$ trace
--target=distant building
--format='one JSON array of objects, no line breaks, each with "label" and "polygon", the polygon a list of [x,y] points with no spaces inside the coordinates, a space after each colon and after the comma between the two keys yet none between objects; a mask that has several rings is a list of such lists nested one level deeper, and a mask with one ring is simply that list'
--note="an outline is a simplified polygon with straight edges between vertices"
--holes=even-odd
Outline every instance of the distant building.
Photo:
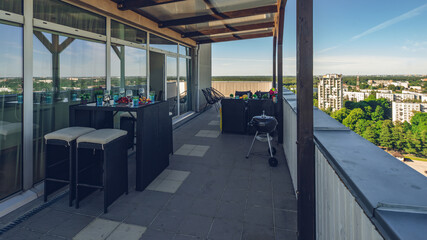
[{"label": "distant building", "polygon": [[427,102],[427,94],[420,93],[408,91],[407,90],[403,90],[402,93],[405,94],[412,94],[414,95],[416,100],[420,100],[422,102]]},{"label": "distant building", "polygon": [[377,99],[382,98],[384,98],[390,101],[403,102],[401,101],[412,100],[416,100],[417,98],[417,96],[413,93],[376,93],[376,97]]},{"label": "distant building", "polygon": [[344,91],[343,94],[344,99],[347,99],[351,101],[355,101],[357,102],[364,101],[365,97],[369,96],[369,94],[368,93],[360,92],[348,92]]},{"label": "distant building", "polygon": [[318,100],[319,108],[324,109],[332,108],[333,112],[334,111],[341,109],[343,104],[343,100],[342,79],[342,74],[328,74],[319,78],[318,91]]},{"label": "distant building", "polygon": [[392,90],[376,89],[362,89],[359,91],[366,93],[376,92],[379,93],[392,93]]},{"label": "distant building", "polygon": [[406,122],[404,121],[410,122],[411,119],[414,114],[414,112],[427,112],[427,103],[415,103],[397,102],[393,101],[392,104],[392,118],[393,122],[397,121],[402,122]]},{"label": "distant building", "polygon": [[408,88],[418,91],[422,91],[422,87],[420,86],[412,86]]},{"label": "distant building", "polygon": [[392,85],[397,86],[395,87],[400,87],[409,88],[409,82],[407,81],[402,81],[384,80],[368,80],[368,85],[376,87],[382,85],[385,87]]}]

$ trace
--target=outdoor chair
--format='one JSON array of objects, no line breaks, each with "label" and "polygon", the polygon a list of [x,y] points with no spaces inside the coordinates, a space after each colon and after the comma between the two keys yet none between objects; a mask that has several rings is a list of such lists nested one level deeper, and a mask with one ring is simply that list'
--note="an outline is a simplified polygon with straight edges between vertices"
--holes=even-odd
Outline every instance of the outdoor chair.
[{"label": "outdoor chair", "polygon": [[107,213],[107,208],[118,198],[124,193],[128,194],[128,177],[127,144],[127,132],[119,129],[100,129],[84,135],[77,138],[76,163],[76,208],[79,208],[80,201],[94,191],[98,189],[103,190],[104,196],[104,213]]},{"label": "outdoor chair", "polygon": [[74,199],[75,187],[75,174],[76,140],[79,136],[95,131],[95,128],[81,127],[70,127],[62,129],[49,133],[44,136],[46,145],[45,166],[44,196],[44,202],[46,202],[49,195],[55,192],[64,186],[69,185],[69,206],[71,206]]},{"label": "outdoor chair", "polygon": [[223,94],[216,89],[212,87],[211,88],[215,95],[222,99],[226,98],[225,97]]},{"label": "outdoor chair", "polygon": [[203,89],[201,89],[202,92],[205,97],[206,101],[205,109],[208,105],[214,105],[217,111],[218,111],[218,107],[216,105],[216,101],[213,99],[212,98],[208,92],[207,90]]}]

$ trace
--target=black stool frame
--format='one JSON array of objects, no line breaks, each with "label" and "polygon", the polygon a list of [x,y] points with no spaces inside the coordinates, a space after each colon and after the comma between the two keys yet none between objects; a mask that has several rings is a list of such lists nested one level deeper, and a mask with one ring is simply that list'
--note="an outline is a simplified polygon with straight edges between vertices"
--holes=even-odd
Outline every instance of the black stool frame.
[{"label": "black stool frame", "polygon": [[69,206],[71,206],[75,196],[75,174],[74,174],[76,154],[76,140],[69,142],[63,140],[55,139],[46,140],[45,170],[44,191],[44,202],[46,202],[49,195],[66,186],[69,185]]},{"label": "black stool frame", "polygon": [[[124,193],[128,195],[128,175],[127,152],[127,135],[124,135],[104,145],[94,143],[80,142],[77,147],[76,154],[76,208],[79,208],[80,201],[97,189],[104,190],[104,213],[107,213],[107,208]],[[89,161],[96,162],[92,164],[87,164],[91,162]],[[95,153],[91,155],[87,154],[91,152]],[[80,156],[86,152],[86,156]],[[89,159],[89,157],[95,157],[95,159]],[[84,172],[89,172],[85,176]],[[80,165],[84,166],[83,170]],[[102,165],[101,169],[98,168]]]},{"label": "black stool frame", "polygon": [[127,138],[128,136],[127,145],[128,149],[132,148],[133,151],[135,145],[135,143],[134,145],[135,131],[135,125],[136,119],[134,115],[133,114],[137,115],[136,114],[136,113],[129,112],[129,113],[131,117],[120,117],[120,129],[127,131]]}]

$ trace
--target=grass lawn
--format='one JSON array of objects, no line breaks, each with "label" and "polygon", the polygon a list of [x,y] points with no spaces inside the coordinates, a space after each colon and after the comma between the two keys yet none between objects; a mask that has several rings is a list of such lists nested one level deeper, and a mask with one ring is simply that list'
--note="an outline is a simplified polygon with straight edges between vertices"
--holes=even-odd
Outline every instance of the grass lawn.
[{"label": "grass lawn", "polygon": [[422,158],[411,155],[404,155],[405,158],[408,158],[412,160],[422,161],[426,161],[427,163],[427,158]]}]

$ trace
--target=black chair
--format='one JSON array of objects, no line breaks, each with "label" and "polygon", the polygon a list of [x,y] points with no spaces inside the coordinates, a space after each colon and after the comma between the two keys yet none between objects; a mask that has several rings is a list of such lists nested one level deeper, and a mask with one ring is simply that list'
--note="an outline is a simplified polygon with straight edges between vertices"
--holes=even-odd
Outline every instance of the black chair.
[{"label": "black chair", "polygon": [[205,109],[208,105],[214,105],[217,111],[218,111],[218,107],[216,105],[217,101],[214,100],[208,92],[207,90],[203,89],[201,89],[201,90],[205,97],[206,101]]},{"label": "black chair", "polygon": [[252,92],[250,91],[235,91],[235,95],[236,97],[240,97],[244,95],[247,95],[249,99],[250,98],[252,97]]},{"label": "black chair", "polygon": [[45,163],[44,199],[46,203],[48,196],[63,187],[69,184],[69,205],[71,206],[74,199],[75,187],[75,169],[76,147],[76,139],[80,136],[96,130],[94,128],[80,127],[68,127],[45,135],[46,146]]},{"label": "black chair", "polygon": [[128,149],[134,149],[134,139],[136,135],[135,132],[136,132],[135,129],[137,118],[137,113],[135,112],[131,113],[129,112],[125,112],[120,115],[120,129],[127,131],[128,141],[127,139],[128,145],[127,143]]},{"label": "black chair", "polygon": [[215,94],[221,98],[222,99],[226,98],[225,97],[223,94],[216,89],[212,87],[211,88]]},{"label": "black chair", "polygon": [[100,129],[84,135],[77,138],[76,163],[76,208],[79,208],[79,204],[81,200],[97,189],[103,190],[104,196],[104,214],[109,206],[124,193],[128,194],[128,184],[127,137],[127,132],[119,129]]}]

